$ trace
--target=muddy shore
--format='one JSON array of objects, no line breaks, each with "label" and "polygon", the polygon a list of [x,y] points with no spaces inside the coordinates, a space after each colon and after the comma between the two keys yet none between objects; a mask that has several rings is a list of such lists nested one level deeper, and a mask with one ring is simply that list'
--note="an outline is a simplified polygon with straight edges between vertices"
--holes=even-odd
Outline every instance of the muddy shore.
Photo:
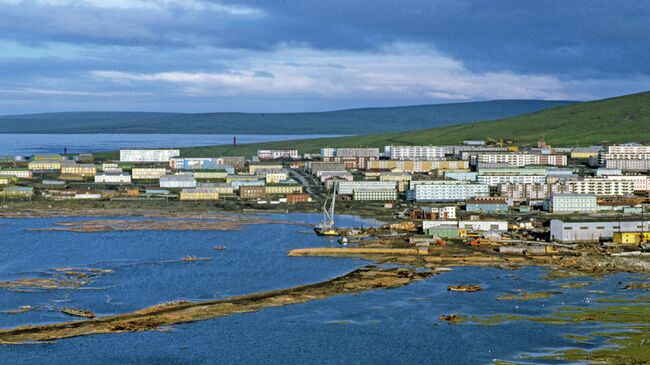
[{"label": "muddy shore", "polygon": [[143,309],[135,312],[86,320],[45,325],[26,326],[0,331],[0,344],[15,344],[38,341],[46,341],[85,335],[130,332],[148,331],[175,324],[231,315],[231,314],[257,311],[264,308],[303,303],[339,295],[350,294],[375,289],[388,289],[406,285],[412,282],[430,277],[433,272],[421,272],[414,269],[396,268],[382,268],[367,266],[353,271],[345,275],[323,282],[278,290],[257,293],[218,300],[199,302],[171,302]]}]

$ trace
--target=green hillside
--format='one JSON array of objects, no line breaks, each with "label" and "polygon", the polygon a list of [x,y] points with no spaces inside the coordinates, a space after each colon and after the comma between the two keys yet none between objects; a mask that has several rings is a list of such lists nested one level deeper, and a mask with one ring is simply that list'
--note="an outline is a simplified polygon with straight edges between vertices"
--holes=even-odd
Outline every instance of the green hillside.
[{"label": "green hillside", "polygon": [[298,148],[300,152],[316,152],[320,147],[359,146],[383,147],[388,144],[457,144],[468,139],[511,139],[519,146],[532,145],[543,135],[548,144],[559,146],[587,146],[596,144],[633,142],[650,143],[650,92],[642,93],[559,107],[525,115],[492,121],[464,124],[421,130],[371,135],[278,142],[244,145],[235,147],[229,146],[201,147],[183,149],[183,154],[188,156],[211,155],[253,155],[258,148]]},{"label": "green hillside", "polygon": [[574,103],[569,101],[518,100],[495,100],[488,101],[375,108],[368,108],[321,112],[295,113],[160,113],[138,112],[71,112],[0,116],[0,129],[4,133],[44,133],[48,134],[65,133],[123,133],[134,134],[151,133],[174,134],[282,134],[353,135],[422,129],[469,122],[483,121],[529,113]]}]

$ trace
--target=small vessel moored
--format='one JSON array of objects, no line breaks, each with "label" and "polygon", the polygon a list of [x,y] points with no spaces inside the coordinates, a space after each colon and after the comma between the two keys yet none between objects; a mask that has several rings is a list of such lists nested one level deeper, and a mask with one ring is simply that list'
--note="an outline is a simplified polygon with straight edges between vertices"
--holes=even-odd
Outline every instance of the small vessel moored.
[{"label": "small vessel moored", "polygon": [[331,203],[329,209],[327,208],[328,200],[327,198],[323,205],[323,220],[318,224],[314,227],[314,231],[317,235],[322,236],[336,236],[340,233],[338,231],[334,226],[334,211],[335,207],[336,193],[337,185],[335,180],[332,190]]}]

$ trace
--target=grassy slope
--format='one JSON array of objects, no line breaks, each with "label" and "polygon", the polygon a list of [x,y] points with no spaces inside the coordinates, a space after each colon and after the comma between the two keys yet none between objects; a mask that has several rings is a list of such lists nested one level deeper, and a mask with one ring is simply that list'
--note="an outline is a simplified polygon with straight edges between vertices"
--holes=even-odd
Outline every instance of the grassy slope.
[{"label": "grassy slope", "polygon": [[397,131],[406,131],[462,123],[488,120],[524,114],[571,103],[563,101],[515,100],[497,100],[492,101],[377,108],[356,109],[314,113],[200,113],[196,114],[109,112],[88,112],[54,113],[8,116],[0,116],[0,129],[5,133],[167,133],[230,134],[354,134],[379,133]]},{"label": "grassy slope", "polygon": [[518,145],[533,145],[542,135],[551,145],[562,146],[587,146],[592,144],[633,142],[650,143],[650,92],[646,92],[613,98],[549,109],[531,114],[492,121],[458,125],[407,132],[398,132],[374,135],[278,142],[242,145],[236,147],[228,146],[200,147],[183,149],[183,154],[189,156],[226,155],[253,155],[258,148],[298,148],[300,152],[316,152],[320,147],[357,146],[365,146],[382,147],[388,144],[457,144],[467,139],[510,138]]}]

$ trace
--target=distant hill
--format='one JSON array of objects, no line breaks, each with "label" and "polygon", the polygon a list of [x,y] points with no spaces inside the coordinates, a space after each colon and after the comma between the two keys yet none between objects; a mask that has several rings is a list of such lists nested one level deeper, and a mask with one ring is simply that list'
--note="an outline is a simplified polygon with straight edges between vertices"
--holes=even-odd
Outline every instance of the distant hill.
[{"label": "distant hill", "polygon": [[300,113],[213,113],[191,114],[135,112],[70,112],[4,116],[0,116],[0,130],[4,133],[149,133],[176,134],[363,134],[413,130],[455,124],[494,119],[523,114],[574,103],[568,101],[513,100],[492,101],[378,108],[355,109],[326,112]]},{"label": "distant hill", "polygon": [[184,149],[183,154],[188,156],[205,155],[237,154],[252,155],[259,148],[285,148],[289,146],[297,148],[302,152],[316,152],[320,147],[359,146],[382,147],[386,145],[436,145],[459,144],[464,140],[473,139],[483,140],[490,139],[512,139],[518,146],[532,145],[543,136],[547,143],[556,146],[583,146],[632,142],[650,143],[650,92],[635,94],[559,107],[519,116],[491,121],[455,125],[414,131],[333,138],[314,139],[233,146],[200,147]]}]

